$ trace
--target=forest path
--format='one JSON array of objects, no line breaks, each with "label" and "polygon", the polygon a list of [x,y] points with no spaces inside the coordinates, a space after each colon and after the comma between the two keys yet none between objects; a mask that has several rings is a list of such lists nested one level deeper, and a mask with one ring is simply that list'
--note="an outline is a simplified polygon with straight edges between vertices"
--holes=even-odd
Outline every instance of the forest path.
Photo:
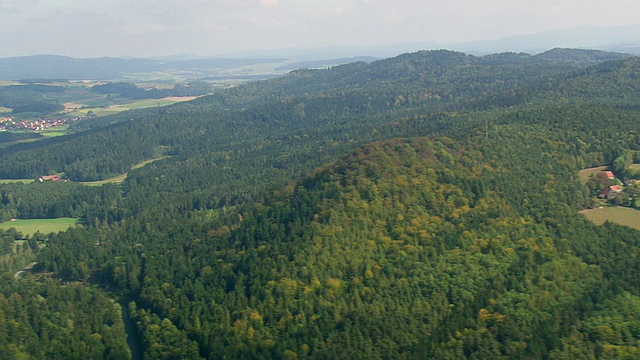
[{"label": "forest path", "polygon": [[130,350],[132,360],[142,360],[142,350],[139,342],[140,340],[136,331],[136,325],[131,319],[131,315],[128,306],[130,299],[122,299],[120,302],[122,318],[125,326],[126,338],[127,344]]}]

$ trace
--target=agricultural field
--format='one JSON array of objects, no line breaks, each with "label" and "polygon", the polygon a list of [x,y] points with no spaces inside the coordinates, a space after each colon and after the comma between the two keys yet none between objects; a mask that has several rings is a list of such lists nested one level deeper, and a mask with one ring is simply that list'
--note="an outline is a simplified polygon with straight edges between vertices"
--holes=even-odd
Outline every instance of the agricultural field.
[{"label": "agricultural field", "polygon": [[5,229],[13,228],[25,235],[32,235],[37,232],[45,234],[53,232],[65,231],[70,227],[83,224],[79,218],[57,218],[55,219],[34,219],[16,220],[0,223],[0,229]]},{"label": "agricultural field", "polygon": [[598,225],[602,225],[607,221],[640,230],[640,210],[626,207],[603,207],[601,208],[584,210],[580,212],[586,216],[589,220]]},{"label": "agricultural field", "polygon": [[96,116],[104,116],[129,110],[172,105],[178,102],[189,101],[194,99],[197,97],[166,97],[168,98],[156,99],[146,99],[128,103],[116,104],[108,106],[102,106],[99,104],[104,104],[104,101],[91,100],[86,102],[66,103],[67,111],[66,116],[86,117],[90,110]]}]

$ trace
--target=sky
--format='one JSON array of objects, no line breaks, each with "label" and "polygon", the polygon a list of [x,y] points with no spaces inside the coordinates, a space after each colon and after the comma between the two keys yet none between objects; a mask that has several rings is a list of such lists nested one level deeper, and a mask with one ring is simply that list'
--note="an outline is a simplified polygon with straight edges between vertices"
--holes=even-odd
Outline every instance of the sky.
[{"label": "sky", "polygon": [[0,57],[40,54],[57,54],[84,58],[106,56],[164,56],[178,54],[189,54],[205,56],[224,56],[243,53],[257,53],[268,50],[297,48],[304,49],[357,46],[373,46],[417,42],[440,44],[481,40],[584,26],[620,26],[640,24],[640,0],[339,0],[54,0],[0,0]]}]

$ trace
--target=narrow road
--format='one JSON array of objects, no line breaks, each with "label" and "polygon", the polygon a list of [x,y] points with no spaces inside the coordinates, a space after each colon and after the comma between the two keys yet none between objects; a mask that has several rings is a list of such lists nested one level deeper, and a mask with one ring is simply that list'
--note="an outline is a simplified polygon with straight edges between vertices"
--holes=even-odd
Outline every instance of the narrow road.
[{"label": "narrow road", "polygon": [[127,299],[120,300],[122,319],[125,326],[126,340],[130,350],[132,360],[141,360],[142,356],[141,349],[139,345],[139,340],[137,335],[136,326],[131,319],[131,315],[128,307],[128,303]]}]

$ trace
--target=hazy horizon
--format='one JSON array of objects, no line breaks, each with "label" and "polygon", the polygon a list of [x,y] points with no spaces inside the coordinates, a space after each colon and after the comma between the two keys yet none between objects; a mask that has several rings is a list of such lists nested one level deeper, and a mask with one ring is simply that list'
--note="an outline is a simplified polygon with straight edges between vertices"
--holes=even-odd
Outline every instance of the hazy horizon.
[{"label": "hazy horizon", "polygon": [[7,57],[40,54],[53,54],[84,58],[107,56],[149,57],[188,54],[203,56],[224,56],[292,49],[304,50],[349,47],[369,48],[416,43],[438,45],[460,44],[583,27],[617,27],[638,25],[637,15],[640,11],[640,0],[613,0],[608,2],[567,0],[559,1],[544,0],[540,2],[485,0],[472,2],[460,1],[433,1],[419,2],[400,0],[393,2],[377,0],[328,0],[322,1],[282,0],[169,0],[161,3],[145,0],[130,3],[123,0],[103,0],[98,3],[75,0],[60,0],[53,4],[40,0],[0,0],[3,45],[0,49],[0,57]]}]

